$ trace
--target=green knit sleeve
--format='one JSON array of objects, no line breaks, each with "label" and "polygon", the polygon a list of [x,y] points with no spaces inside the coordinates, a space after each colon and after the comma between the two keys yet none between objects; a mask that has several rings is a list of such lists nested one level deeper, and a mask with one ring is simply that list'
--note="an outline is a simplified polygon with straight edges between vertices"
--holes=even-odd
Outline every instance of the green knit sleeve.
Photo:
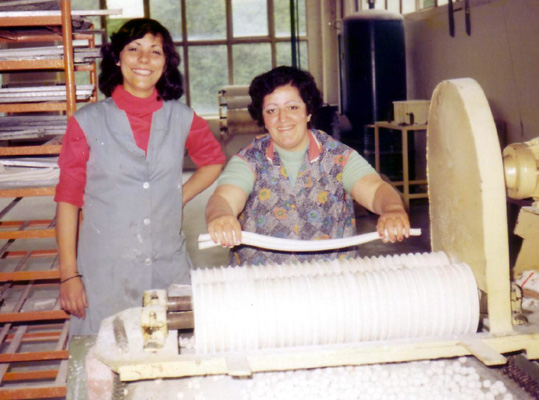
[{"label": "green knit sleeve", "polygon": [[218,181],[218,185],[231,184],[236,186],[243,190],[248,196],[252,192],[255,180],[255,175],[248,163],[243,159],[235,155],[229,161],[220,176]]},{"label": "green knit sleeve", "polygon": [[343,183],[345,190],[349,193],[356,182],[363,177],[369,174],[377,173],[375,169],[368,163],[366,159],[361,156],[357,151],[353,150],[350,155],[344,168],[343,175]]}]

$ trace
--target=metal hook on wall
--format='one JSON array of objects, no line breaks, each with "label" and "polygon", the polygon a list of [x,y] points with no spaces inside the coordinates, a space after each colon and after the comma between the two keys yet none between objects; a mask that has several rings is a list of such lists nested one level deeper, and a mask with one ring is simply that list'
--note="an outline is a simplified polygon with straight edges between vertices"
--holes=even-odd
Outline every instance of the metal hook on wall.
[{"label": "metal hook on wall", "polygon": [[471,18],[470,4],[470,0],[465,0],[464,6],[465,12],[465,20],[466,32],[469,37],[471,34]]},{"label": "metal hook on wall", "polygon": [[449,33],[451,37],[455,37],[454,15],[453,0],[449,0],[448,3],[448,17]]},{"label": "metal hook on wall", "polygon": [[334,31],[340,32],[342,28],[343,21],[342,19],[339,19],[331,21],[328,24],[334,29],[336,30]]},{"label": "metal hook on wall", "polygon": [[[455,9],[453,4],[453,0],[448,0],[448,17],[449,33],[451,37],[455,37],[455,29],[454,12],[462,10],[462,8]],[[470,0],[464,0],[464,4],[465,26],[466,32],[468,36],[471,36],[471,17]]]}]

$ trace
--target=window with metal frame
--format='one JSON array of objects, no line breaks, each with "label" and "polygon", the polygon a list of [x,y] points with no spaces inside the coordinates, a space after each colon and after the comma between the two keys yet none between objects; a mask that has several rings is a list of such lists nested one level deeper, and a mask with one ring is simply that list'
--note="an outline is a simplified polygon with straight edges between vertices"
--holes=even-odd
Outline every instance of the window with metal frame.
[{"label": "window with metal frame", "polygon": [[[414,12],[427,8],[436,7],[448,4],[449,0],[355,0],[355,4],[356,10],[378,9],[382,9],[403,14]],[[454,0],[457,2],[463,0]]]},{"label": "window with metal frame", "polygon": [[[218,115],[218,91],[228,85],[246,85],[257,75],[279,65],[296,65],[307,70],[308,63],[305,10],[305,0],[143,0],[145,16],[158,20],[171,32],[182,61],[180,67],[185,83],[185,94],[182,100],[192,107],[200,115]],[[107,18],[105,22],[108,36],[122,25],[126,20]],[[106,4],[105,0],[73,0],[79,3],[97,2]]]}]

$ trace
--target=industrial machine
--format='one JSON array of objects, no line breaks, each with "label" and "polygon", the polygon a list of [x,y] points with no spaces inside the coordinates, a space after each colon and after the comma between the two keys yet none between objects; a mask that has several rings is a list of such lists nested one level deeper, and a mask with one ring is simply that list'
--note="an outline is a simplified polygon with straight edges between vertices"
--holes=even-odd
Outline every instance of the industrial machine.
[{"label": "industrial machine", "polygon": [[538,178],[539,152],[539,137],[527,142],[511,144],[504,149],[503,156],[505,168],[505,178],[509,197],[516,199],[524,199],[529,198],[533,199],[533,204],[521,208],[514,233],[524,239],[512,272],[515,279],[525,271],[529,270],[533,271],[538,269],[539,257],[539,219],[539,182]]},{"label": "industrial machine", "polygon": [[[485,95],[477,83],[470,78],[440,82],[434,92],[430,106],[427,148],[427,163],[432,253],[389,256],[343,262],[313,263],[302,265],[269,265],[261,267],[227,267],[193,270],[191,287],[175,287],[168,291],[147,291],[142,308],[129,309],[104,321],[94,349],[96,358],[118,374],[121,381],[227,374],[243,378],[264,371],[278,371],[473,356],[489,367],[507,363],[506,353],[524,352],[529,360],[539,359],[539,326],[534,318],[518,319],[521,297],[512,292],[510,275],[504,174],[507,180],[510,195],[535,197],[536,203],[523,212],[528,236],[536,238],[538,229],[538,140],[509,148],[504,152],[505,172],[495,126]],[[526,268],[539,268],[539,257],[527,257]],[[184,340],[192,340],[193,346],[182,346],[177,334]]]}]

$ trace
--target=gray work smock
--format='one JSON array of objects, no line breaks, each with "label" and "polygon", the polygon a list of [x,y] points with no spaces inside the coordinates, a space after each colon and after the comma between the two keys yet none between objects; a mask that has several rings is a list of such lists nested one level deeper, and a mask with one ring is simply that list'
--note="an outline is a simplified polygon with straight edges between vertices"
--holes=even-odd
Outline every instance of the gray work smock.
[{"label": "gray work smock", "polygon": [[141,306],[143,291],[150,289],[165,289],[172,283],[188,283],[191,264],[187,253],[185,239],[181,231],[182,221],[182,174],[185,143],[190,130],[194,112],[179,101],[163,101],[163,107],[153,114],[151,130],[147,153],[137,146],[126,113],[118,108],[111,97],[103,101],[85,106],[74,115],[84,132],[89,146],[89,158],[87,166],[87,179],[84,196],[83,217],[80,229],[77,260],[79,271],[83,276],[89,306],[84,320],[72,317],[70,334],[97,334],[102,319],[128,308]]}]

